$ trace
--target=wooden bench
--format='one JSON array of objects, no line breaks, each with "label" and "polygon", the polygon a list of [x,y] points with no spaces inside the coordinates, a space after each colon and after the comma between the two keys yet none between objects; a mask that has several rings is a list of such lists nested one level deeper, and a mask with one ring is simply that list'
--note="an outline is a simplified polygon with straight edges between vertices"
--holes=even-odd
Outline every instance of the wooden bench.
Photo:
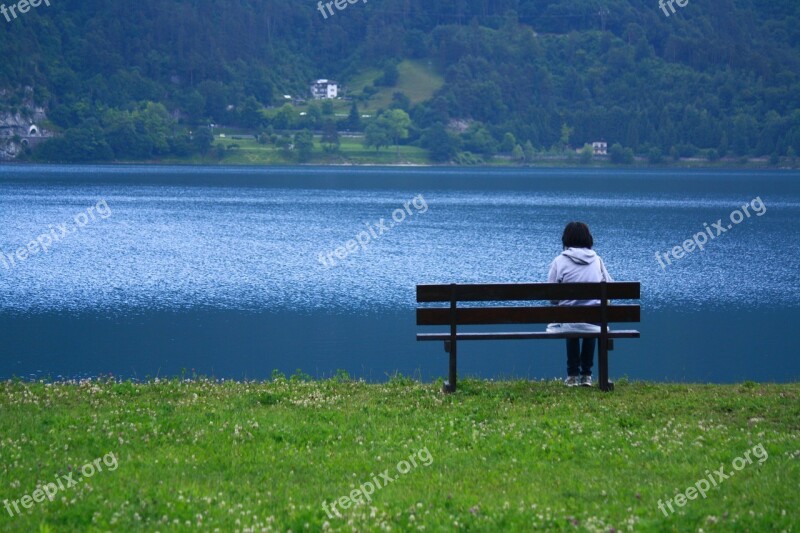
[{"label": "wooden bench", "polygon": [[[608,378],[608,351],[613,349],[613,338],[640,338],[639,330],[609,330],[609,324],[640,322],[640,305],[609,305],[609,299],[640,300],[640,282],[594,283],[461,284],[417,285],[417,303],[449,303],[449,307],[420,306],[416,311],[418,326],[449,326],[449,332],[417,334],[417,341],[443,341],[445,350],[449,355],[449,379],[444,386],[444,392],[455,392],[457,380],[457,341],[494,340],[591,338],[599,339],[598,353],[599,385],[602,391],[614,390]],[[548,333],[544,331],[478,332],[458,332],[458,326],[542,324],[549,323],[595,323],[600,325],[599,333],[571,332]],[[560,300],[600,300],[600,305],[582,306],[555,306]],[[491,303],[543,301],[549,304],[536,306],[490,306]],[[468,307],[458,307],[459,302],[484,302],[483,306],[472,304]]]}]

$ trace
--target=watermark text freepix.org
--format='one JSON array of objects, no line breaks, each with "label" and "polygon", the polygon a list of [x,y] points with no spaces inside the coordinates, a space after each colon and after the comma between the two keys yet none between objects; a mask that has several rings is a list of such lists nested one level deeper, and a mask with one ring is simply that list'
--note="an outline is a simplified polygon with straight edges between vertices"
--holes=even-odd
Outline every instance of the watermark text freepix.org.
[{"label": "watermark text freepix.org", "polygon": [[[730,213],[729,218],[731,222],[726,228],[721,218],[709,227],[708,223],[704,223],[704,230],[694,235],[692,239],[687,239],[680,246],[676,246],[669,250],[663,253],[656,251],[655,256],[663,271],[666,269],[666,265],[672,265],[671,253],[675,260],[682,259],[687,254],[692,253],[696,248],[703,252],[709,240],[713,240],[751,216],[750,209],[759,217],[763,215],[768,211],[760,196],[752,200],[752,201],[741,206],[741,210],[737,209]],[[662,255],[666,263],[662,262]]]},{"label": "watermark text freepix.org", "polygon": [[55,475],[56,481],[47,483],[38,487],[30,494],[26,494],[15,500],[3,500],[3,505],[11,517],[21,514],[20,506],[25,509],[31,509],[34,503],[41,503],[46,499],[52,502],[58,492],[75,486],[85,478],[91,478],[95,473],[103,471],[103,464],[107,467],[108,471],[115,471],[118,467],[118,460],[112,451],[101,457],[83,465],[80,470],[81,477],[74,479],[76,472],[70,472],[64,475]]},{"label": "watermark text freepix.org", "polygon": [[[389,221],[382,217],[377,224],[363,223],[369,231],[361,231],[356,235],[355,239],[351,239],[326,254],[321,251],[318,255],[318,261],[327,268],[337,265],[334,255],[341,262],[349,255],[359,252],[359,245],[362,252],[370,242],[379,238],[397,224],[403,223],[407,216],[412,216],[416,213],[423,214],[428,211],[428,206],[423,196],[419,194],[411,200],[404,203],[403,207],[394,210]],[[411,210],[412,204],[416,211]]]},{"label": "watermark text freepix.org", "polygon": [[77,214],[73,217],[74,227],[70,227],[70,223],[64,222],[50,226],[49,231],[41,234],[34,240],[30,241],[25,247],[21,247],[11,254],[7,254],[0,249],[0,263],[8,270],[17,264],[26,261],[29,257],[42,252],[46,254],[53,245],[59,242],[69,235],[78,231],[92,222],[96,221],[98,217],[102,219],[107,219],[113,214],[105,199],[101,199],[96,204]]},{"label": "watermark text freepix.org", "polygon": [[4,4],[0,5],[0,12],[5,18],[9,22],[18,17],[17,12],[20,14],[24,14],[28,12],[31,7],[38,8],[43,2],[48,8],[51,5],[49,0],[20,0],[17,4],[12,4],[8,7]]},{"label": "watermark text freepix.org", "polygon": [[[365,498],[368,503],[372,501],[371,495],[376,491],[397,480],[399,476],[392,477],[388,468],[377,476],[373,474],[371,480],[361,484],[359,488],[353,489],[348,496],[343,496],[331,502],[329,510],[328,501],[323,501],[322,507],[329,518],[338,517],[343,517],[336,507],[337,505],[342,509],[348,509],[352,504],[363,505]],[[396,466],[396,470],[402,475],[408,474],[412,468],[419,466],[416,459],[419,459],[422,465],[428,467],[433,461],[433,457],[426,447],[416,452],[411,454],[407,460],[401,460]]]},{"label": "watermark text freepix.org", "polygon": [[[673,502],[679,507],[685,506],[688,500],[695,500],[700,494],[704,500],[712,487],[718,487],[723,481],[733,477],[736,471],[741,471],[746,465],[754,463],[751,454],[758,460],[759,464],[763,464],[768,458],[768,454],[763,445],[759,443],[750,450],[747,450],[742,457],[737,457],[731,462],[734,470],[729,473],[725,473],[725,465],[720,464],[719,469],[713,471],[705,470],[706,477],[702,478],[683,492],[677,493],[674,497],[666,500],[666,507],[660,498],[658,501],[658,508],[668,517],[670,513],[674,513]],[[667,506],[669,509],[669,514],[667,511]]]},{"label": "watermark text freepix.org", "polygon": [[325,2],[319,0],[317,8],[325,19],[329,18],[326,10],[332,17],[335,13],[332,8],[332,5],[336,7],[338,11],[342,11],[350,4],[354,4],[360,1],[367,4],[367,0],[334,0]]},{"label": "watermark text freepix.org", "polygon": [[[670,18],[670,14],[675,14],[676,10],[673,4],[677,4],[679,7],[683,8],[687,6],[690,0],[659,0],[659,6],[666,16]],[[670,11],[666,10],[668,6]]]}]

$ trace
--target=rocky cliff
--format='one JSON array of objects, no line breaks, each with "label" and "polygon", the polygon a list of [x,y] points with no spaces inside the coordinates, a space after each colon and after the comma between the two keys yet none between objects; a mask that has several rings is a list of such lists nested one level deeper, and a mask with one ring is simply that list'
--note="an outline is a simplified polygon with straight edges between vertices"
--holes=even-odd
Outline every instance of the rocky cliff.
[{"label": "rocky cliff", "polygon": [[[32,98],[26,98],[21,105],[11,106],[4,102],[8,93],[4,91],[0,91],[0,160],[11,160],[15,158],[24,150],[25,146],[33,146],[51,135],[43,126],[47,119],[45,109],[36,105]],[[26,94],[30,94],[33,90],[26,90]]]}]

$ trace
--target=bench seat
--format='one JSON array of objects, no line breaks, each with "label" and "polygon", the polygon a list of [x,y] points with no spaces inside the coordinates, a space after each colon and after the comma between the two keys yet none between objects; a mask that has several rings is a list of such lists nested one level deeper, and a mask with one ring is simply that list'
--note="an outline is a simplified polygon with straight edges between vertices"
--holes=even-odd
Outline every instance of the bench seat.
[{"label": "bench seat", "polygon": [[[515,332],[477,333],[464,332],[456,334],[456,340],[514,340],[537,339],[557,339],[580,338],[601,338],[601,332],[592,333],[590,332],[564,332],[560,333],[538,332]],[[424,333],[416,335],[417,341],[450,341],[452,336],[448,333]],[[619,338],[640,338],[640,332],[635,330],[616,330],[608,332],[608,339]]]},{"label": "bench seat", "polygon": [[[640,305],[611,304],[611,300],[640,300],[640,282],[599,282],[594,283],[530,283],[417,285],[417,303],[424,304],[416,309],[417,325],[447,327],[449,331],[433,333],[417,333],[416,341],[440,341],[449,355],[448,381],[444,385],[444,392],[451,393],[456,391],[458,341],[562,339],[598,338],[599,388],[604,391],[613,390],[613,384],[608,378],[608,352],[614,349],[614,339],[641,337],[639,331],[610,329],[610,323],[640,323]],[[480,331],[458,332],[459,326],[499,326],[526,328],[533,324],[546,324],[551,323],[583,323],[596,324],[600,331]],[[598,301],[600,305],[554,306],[563,300]],[[530,302],[546,302],[546,304],[530,306]],[[458,307],[460,302],[470,302],[469,306]],[[517,305],[501,306],[510,302]],[[440,306],[449,303],[449,307]]]}]

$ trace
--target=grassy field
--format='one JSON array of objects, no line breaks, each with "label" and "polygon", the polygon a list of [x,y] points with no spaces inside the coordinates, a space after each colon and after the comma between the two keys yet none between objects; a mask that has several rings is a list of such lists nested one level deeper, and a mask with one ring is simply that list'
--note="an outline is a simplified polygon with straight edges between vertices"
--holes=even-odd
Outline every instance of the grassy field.
[{"label": "grassy field", "polygon": [[[403,92],[409,99],[413,105],[430,99],[434,94],[444,83],[444,79],[429,62],[406,60],[398,64],[398,81],[395,87],[379,87],[379,91],[370,97],[366,104],[360,104],[361,112],[374,113],[379,109],[387,109],[392,101],[392,97],[395,92]],[[347,82],[350,95],[356,97],[363,94],[364,88],[370,85],[382,75],[382,71],[374,69],[364,71]],[[345,112],[350,111],[348,107],[339,112]]]},{"label": "grassy field", "polygon": [[391,147],[377,151],[373,148],[364,148],[362,138],[342,137],[339,156],[328,156],[327,161],[334,162],[338,159],[357,164],[430,164],[428,153],[425,149],[412,146],[399,146],[399,154],[396,146]]},{"label": "grassy field", "polygon": [[[2,531],[173,531],[192,530],[247,531],[392,530],[451,531],[581,530],[586,531],[794,531],[800,523],[800,405],[798,384],[707,386],[617,382],[616,392],[603,394],[596,389],[567,389],[557,382],[464,380],[457,395],[442,395],[439,384],[422,384],[399,377],[384,384],[367,384],[342,377],[319,382],[278,376],[267,382],[223,382],[201,379],[138,383],[95,380],[72,383],[0,383],[1,497],[9,501],[0,521]],[[725,476],[703,497],[672,504],[676,513],[665,516],[659,504],[714,474],[722,465]],[[63,482],[51,501],[35,490],[57,480]]]},{"label": "grassy field", "polygon": [[[431,164],[427,150],[412,146],[400,146],[399,150],[394,146],[377,151],[373,148],[366,149],[363,144],[363,137],[340,137],[340,149],[338,153],[329,154],[324,151],[320,143],[320,136],[316,136],[312,160],[308,164],[358,164],[381,165],[408,164]],[[234,165],[293,165],[297,162],[291,154],[287,157],[280,148],[270,144],[262,145],[252,138],[246,139],[223,138],[215,137],[214,146],[221,144],[227,148],[232,145],[236,145],[235,149],[228,149],[222,159],[218,158],[212,149],[212,153],[203,158],[198,155],[187,158],[166,159],[161,162],[168,164],[211,164]]]}]

